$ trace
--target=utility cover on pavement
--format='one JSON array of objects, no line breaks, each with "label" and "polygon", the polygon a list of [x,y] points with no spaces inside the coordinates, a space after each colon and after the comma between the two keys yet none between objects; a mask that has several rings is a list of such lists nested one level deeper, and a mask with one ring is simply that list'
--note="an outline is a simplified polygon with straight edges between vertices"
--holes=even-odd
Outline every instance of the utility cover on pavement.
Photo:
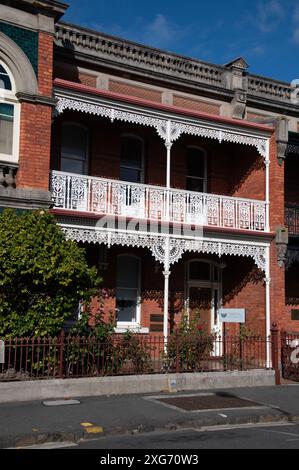
[{"label": "utility cover on pavement", "polygon": [[222,395],[210,394],[208,395],[203,395],[185,396],[165,398],[157,400],[163,403],[182,409],[186,411],[195,411],[219,409],[240,408],[255,407],[260,405],[249,400],[248,400],[228,395]]},{"label": "utility cover on pavement", "polygon": [[45,401],[42,403],[46,406],[58,406],[69,405],[73,405],[80,404],[80,401],[76,400],[57,400],[53,401],[54,400],[50,401]]}]

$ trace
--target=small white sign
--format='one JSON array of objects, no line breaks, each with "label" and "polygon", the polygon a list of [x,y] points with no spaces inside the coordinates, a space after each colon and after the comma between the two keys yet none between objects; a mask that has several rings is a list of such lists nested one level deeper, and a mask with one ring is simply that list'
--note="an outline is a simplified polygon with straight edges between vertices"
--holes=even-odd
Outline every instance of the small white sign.
[{"label": "small white sign", "polygon": [[219,310],[219,318],[221,322],[228,323],[245,323],[245,309],[240,308],[238,309],[224,309],[224,308]]},{"label": "small white sign", "polygon": [[0,340],[0,364],[4,364],[5,360],[5,344],[3,340]]}]

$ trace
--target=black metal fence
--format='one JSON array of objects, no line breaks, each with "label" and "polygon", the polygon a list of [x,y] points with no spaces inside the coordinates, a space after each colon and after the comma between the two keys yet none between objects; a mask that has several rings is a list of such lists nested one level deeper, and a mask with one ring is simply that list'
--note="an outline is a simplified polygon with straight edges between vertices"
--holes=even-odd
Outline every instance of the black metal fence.
[{"label": "black metal fence", "polygon": [[299,333],[293,333],[281,332],[281,343],[282,373],[282,377],[285,379],[299,382]]}]

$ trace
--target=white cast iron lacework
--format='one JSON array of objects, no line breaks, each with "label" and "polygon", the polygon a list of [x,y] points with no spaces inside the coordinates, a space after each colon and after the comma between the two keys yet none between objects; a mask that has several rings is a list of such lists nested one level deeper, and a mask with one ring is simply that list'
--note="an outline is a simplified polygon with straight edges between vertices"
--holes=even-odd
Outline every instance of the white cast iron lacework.
[{"label": "white cast iron lacework", "polygon": [[169,145],[178,139],[182,134],[186,134],[215,139],[220,142],[224,141],[247,145],[254,146],[262,157],[265,159],[267,158],[267,139],[252,136],[244,135],[240,133],[229,132],[204,126],[187,124],[174,121],[170,121],[140,113],[117,110],[112,107],[89,103],[73,98],[58,97],[56,111],[60,114],[67,110],[71,110],[83,112],[108,118],[112,121],[117,120],[153,127],[155,128],[161,138]]},{"label": "white cast iron lacework", "polygon": [[299,261],[299,250],[295,250],[296,249],[292,250],[287,250],[287,252],[285,264],[285,268],[288,270],[292,264]]},{"label": "white cast iron lacework", "polygon": [[[164,263],[165,259],[165,237],[151,234],[133,233],[120,233],[116,231],[101,230],[82,228],[75,228],[62,226],[62,229],[65,234],[66,238],[78,242],[101,244],[105,244],[109,247],[113,245],[117,245],[131,247],[149,248],[157,261]],[[261,246],[237,243],[238,242],[211,241],[176,238],[169,236],[169,265],[176,263],[182,256],[184,252],[190,252],[212,254],[219,256],[226,255],[250,257],[254,260],[256,264],[261,270],[265,271],[266,267],[266,247]],[[169,267],[164,265],[165,269]]]},{"label": "white cast iron lacework", "polygon": [[173,189],[168,190],[164,187],[130,183],[116,180],[71,174],[55,171],[51,172],[51,185],[52,199],[56,208],[74,211],[89,212],[97,214],[113,216],[125,216],[149,220],[185,224],[203,225],[207,226],[256,231],[265,231],[266,217],[266,203],[261,201],[237,198],[218,195]]}]

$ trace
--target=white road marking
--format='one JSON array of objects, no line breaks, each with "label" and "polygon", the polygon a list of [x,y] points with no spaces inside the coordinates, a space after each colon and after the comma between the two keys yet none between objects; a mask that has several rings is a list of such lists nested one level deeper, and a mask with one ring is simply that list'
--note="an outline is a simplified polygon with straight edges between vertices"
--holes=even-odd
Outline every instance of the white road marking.
[{"label": "white road marking", "polygon": [[54,449],[70,447],[75,447],[79,445],[73,442],[47,442],[49,443],[37,444],[35,445],[22,447],[10,448],[8,449],[16,449],[14,450],[23,449]]},{"label": "white road marking", "polygon": [[43,405],[48,406],[60,406],[71,405],[75,405],[80,404],[80,401],[78,400],[53,400],[51,401],[45,401],[44,400]]},{"label": "white road marking", "polygon": [[[284,422],[275,422],[271,423],[251,423],[247,424],[225,425],[209,426],[198,428],[190,428],[190,430],[198,432],[207,432],[231,430],[240,429],[261,428],[268,427],[268,428],[272,427],[289,426],[296,426],[296,423]],[[185,430],[188,428],[184,429]]]}]

